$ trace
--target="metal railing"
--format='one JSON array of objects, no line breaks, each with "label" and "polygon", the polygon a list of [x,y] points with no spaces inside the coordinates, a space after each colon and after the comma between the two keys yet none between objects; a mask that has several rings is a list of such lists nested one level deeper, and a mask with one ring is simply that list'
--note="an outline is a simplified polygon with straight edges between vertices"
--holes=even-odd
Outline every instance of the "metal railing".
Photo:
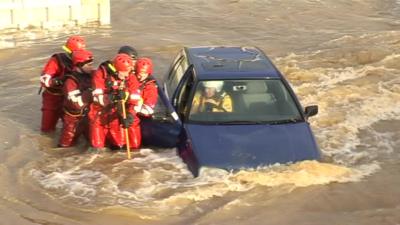
[{"label": "metal railing", "polygon": [[110,24],[110,0],[0,0],[0,29],[13,28],[22,29],[30,27],[39,27],[44,28],[61,27],[65,25],[80,25],[88,23],[96,22],[102,25]]}]

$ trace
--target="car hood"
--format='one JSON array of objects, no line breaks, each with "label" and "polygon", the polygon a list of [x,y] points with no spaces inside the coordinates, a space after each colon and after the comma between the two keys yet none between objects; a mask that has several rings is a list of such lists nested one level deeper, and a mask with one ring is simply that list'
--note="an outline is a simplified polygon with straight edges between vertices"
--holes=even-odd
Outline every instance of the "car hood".
[{"label": "car hood", "polygon": [[255,125],[209,125],[187,124],[186,129],[193,147],[193,151],[197,159],[200,166],[207,166],[228,169],[236,169],[250,167],[255,167],[269,164],[294,162],[304,160],[320,159],[319,151],[308,123],[303,122],[298,123],[271,125],[267,124]]}]

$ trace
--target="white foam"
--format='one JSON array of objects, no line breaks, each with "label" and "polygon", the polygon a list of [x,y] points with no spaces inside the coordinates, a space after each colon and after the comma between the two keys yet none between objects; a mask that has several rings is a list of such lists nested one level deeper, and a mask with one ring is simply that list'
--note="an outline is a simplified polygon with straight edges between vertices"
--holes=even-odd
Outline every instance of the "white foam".
[{"label": "white foam", "polygon": [[[399,66],[395,66],[400,56],[394,52],[382,57],[377,57],[380,61],[372,60],[371,64],[332,68],[328,67],[316,67],[308,64],[310,62],[315,65],[325,65],[322,57],[320,64],[316,56],[322,53],[317,50],[315,53],[293,54],[278,59],[279,63],[285,65],[283,70],[291,82],[303,105],[319,104],[319,114],[315,117],[309,119],[324,155],[331,157],[335,163],[353,168],[361,168],[360,177],[375,172],[379,165],[377,159],[381,153],[391,154],[393,144],[386,141],[390,136],[370,132],[369,134],[376,138],[378,148],[364,145],[359,136],[361,131],[368,129],[374,124],[382,120],[400,120],[399,92],[400,88],[399,78],[397,75]],[[376,35],[368,35],[361,37],[344,36],[325,44],[329,46],[343,42],[347,43],[353,39],[376,39]],[[390,38],[400,32],[388,32],[380,35],[381,39]],[[357,151],[359,145],[364,147],[362,152]],[[325,51],[327,55],[331,54],[329,49]],[[311,69],[302,69],[303,65]]]},{"label": "white foam", "polygon": [[[214,168],[202,168],[199,177],[193,178],[174,150],[159,152],[146,149],[147,155],[135,155],[134,159],[141,158],[141,160],[125,160],[123,155],[118,154],[110,155],[75,156],[67,157],[46,165],[43,170],[33,169],[31,174],[49,194],[55,195],[64,200],[76,202],[79,204],[103,206],[107,207],[117,205],[149,210],[165,214],[178,214],[192,203],[208,200],[215,197],[222,197],[230,192],[246,192],[257,186],[277,187],[283,185],[290,185],[294,188],[312,185],[321,185],[336,182],[347,182],[360,180],[378,167],[366,166],[358,168],[349,168],[328,164],[324,164],[313,161],[286,165],[276,165],[254,169],[244,170],[234,173]],[[99,169],[98,162],[103,164],[107,157],[121,158],[120,160]],[[233,206],[239,202],[232,202]]]},{"label": "white foam", "polygon": [[106,179],[101,173],[94,171],[85,170],[81,170],[73,172],[68,171],[64,172],[53,172],[46,174],[38,170],[34,169],[31,171],[31,175],[38,180],[41,185],[46,189],[57,191],[61,191],[65,194],[62,194],[61,198],[77,198],[85,203],[90,202],[91,199],[96,196],[97,191],[96,187]]}]

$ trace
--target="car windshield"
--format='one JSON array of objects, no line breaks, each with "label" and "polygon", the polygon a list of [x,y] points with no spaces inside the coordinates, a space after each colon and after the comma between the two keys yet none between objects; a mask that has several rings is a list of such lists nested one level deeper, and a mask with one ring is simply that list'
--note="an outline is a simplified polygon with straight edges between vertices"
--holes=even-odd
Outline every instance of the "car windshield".
[{"label": "car windshield", "polygon": [[195,93],[192,102],[188,122],[195,122],[221,124],[249,124],[268,123],[272,124],[297,122],[302,120],[301,115],[292,97],[281,80],[277,79],[271,79],[267,80],[223,80],[201,81],[197,84]]}]

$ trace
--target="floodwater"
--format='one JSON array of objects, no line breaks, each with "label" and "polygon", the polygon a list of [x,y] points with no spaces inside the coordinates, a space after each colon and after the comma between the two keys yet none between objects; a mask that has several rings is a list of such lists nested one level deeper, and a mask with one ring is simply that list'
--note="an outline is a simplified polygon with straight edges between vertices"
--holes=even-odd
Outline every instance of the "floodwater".
[{"label": "floodwater", "polygon": [[[78,28],[44,31],[34,29],[22,31],[1,31],[0,36],[0,206],[1,224],[44,224],[48,225],[81,224],[152,224],[241,225],[248,224],[391,225],[400,224],[400,0],[296,0],[290,1],[268,0],[185,0],[135,1],[111,1],[112,25],[107,27],[89,26]],[[173,149],[143,149],[128,161],[124,153],[87,154],[85,142],[73,149],[56,149],[57,136],[44,136],[39,133],[41,97],[37,94],[40,70],[50,55],[59,50],[70,33],[78,33],[86,37],[89,49],[95,53],[97,63],[112,57],[121,45],[129,44],[135,46],[143,56],[154,58],[156,77],[162,80],[175,54],[184,46],[228,45],[259,46],[286,76],[300,98],[302,105],[318,104],[321,112],[310,121],[323,155],[323,162],[304,162],[291,165],[277,165],[233,174],[215,169],[204,170],[199,178],[193,178]]]}]

